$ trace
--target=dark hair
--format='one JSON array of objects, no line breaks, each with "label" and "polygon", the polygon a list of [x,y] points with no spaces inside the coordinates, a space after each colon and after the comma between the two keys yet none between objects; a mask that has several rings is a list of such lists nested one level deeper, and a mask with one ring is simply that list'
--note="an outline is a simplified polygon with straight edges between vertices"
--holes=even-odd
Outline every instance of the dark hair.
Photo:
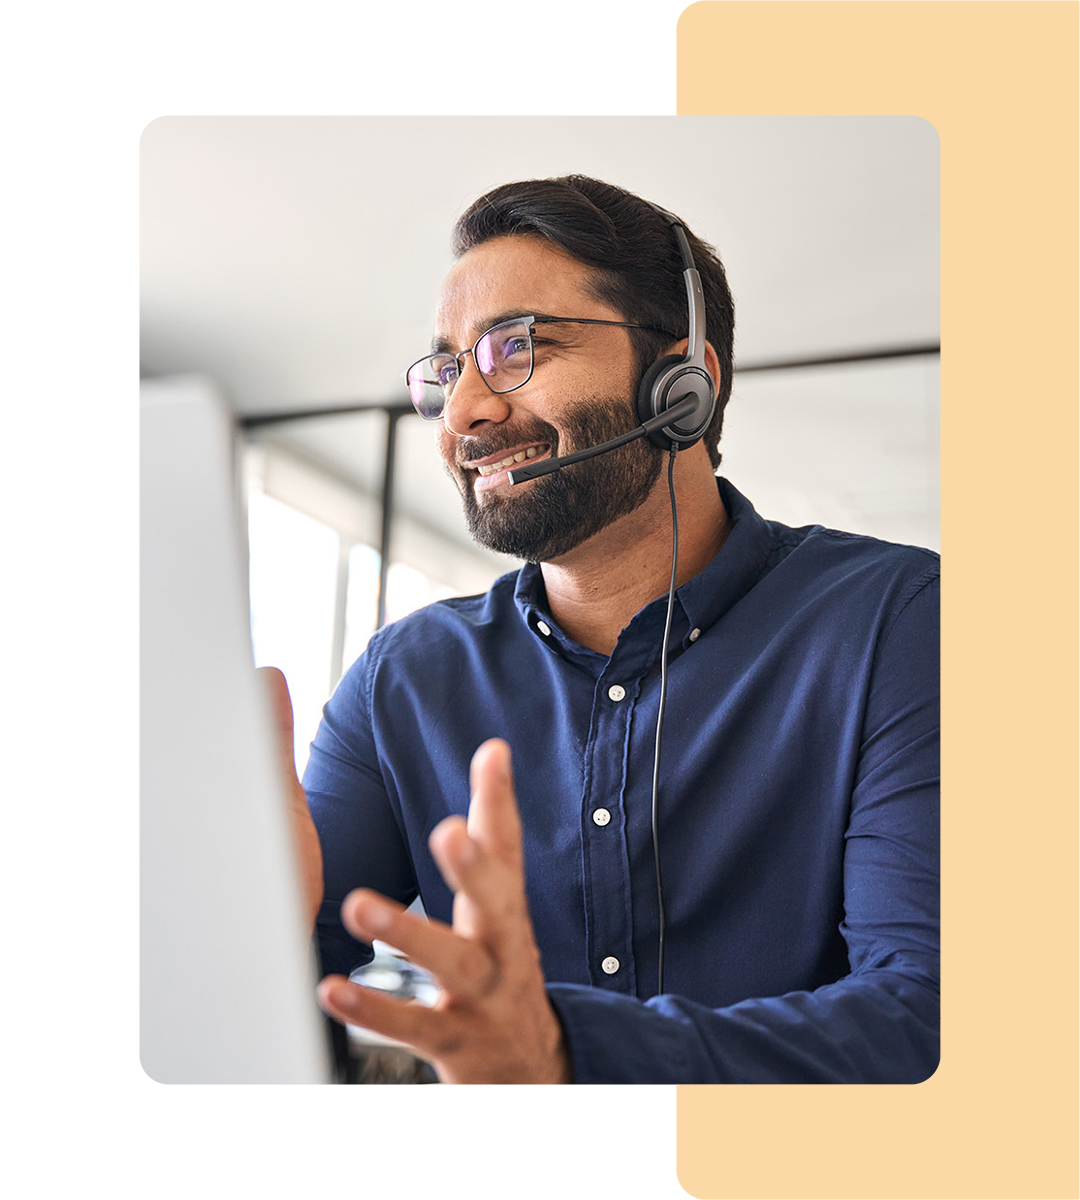
[{"label": "dark hair", "polygon": [[[687,303],[682,260],[671,226],[643,199],[621,188],[582,175],[504,184],[476,200],[457,221],[453,235],[453,252],[456,258],[491,238],[510,235],[544,238],[593,269],[590,290],[599,300],[612,306],[628,321],[676,331],[680,338],[687,327]],[[714,469],[720,464],[719,442],[724,409],[732,389],[734,309],[724,269],[713,248],[685,230],[702,283],[707,317],[706,335],[719,357],[721,374],[716,413],[704,436]],[[642,330],[630,330],[640,376],[671,342],[663,334]]]}]

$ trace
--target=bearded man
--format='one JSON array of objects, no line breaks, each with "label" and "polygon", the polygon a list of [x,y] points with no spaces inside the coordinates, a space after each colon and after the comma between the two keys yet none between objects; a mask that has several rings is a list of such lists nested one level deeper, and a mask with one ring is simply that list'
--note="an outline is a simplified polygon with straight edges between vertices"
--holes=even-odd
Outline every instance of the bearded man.
[{"label": "bearded man", "polygon": [[[455,228],[455,262],[439,297],[433,348],[407,373],[411,392],[461,493],[470,531],[482,544],[525,561],[483,596],[444,600],[378,632],[328,702],[302,784],[314,825],[299,815],[322,964],[319,1000],[329,1014],[409,1044],[448,1082],[921,1082],[938,1063],[938,559],[930,552],[813,526],[794,530],[764,519],[717,471],[722,418],[732,381],[733,307],[722,265],[712,249],[663,211],[618,187],[575,176],[505,185],[474,202]],[[669,452],[647,438],[518,484],[510,472],[595,446],[642,424],[638,385],[655,361],[690,352],[716,401],[701,438]],[[440,990],[433,1008],[402,1002],[347,980],[379,937],[431,972]],[[704,346],[688,326],[687,253],[700,278]],[[669,612],[673,503],[678,511],[678,569]],[[405,910],[419,894],[428,919]]]}]

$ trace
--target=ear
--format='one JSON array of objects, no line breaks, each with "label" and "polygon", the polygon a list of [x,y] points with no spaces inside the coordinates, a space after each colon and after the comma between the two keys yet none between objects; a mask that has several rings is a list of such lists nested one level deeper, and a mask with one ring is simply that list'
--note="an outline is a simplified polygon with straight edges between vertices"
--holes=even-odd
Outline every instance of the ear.
[{"label": "ear", "polygon": [[[704,354],[705,366],[713,380],[716,395],[719,395],[722,374],[718,357],[711,343],[706,341]],[[685,356],[688,349],[688,338],[683,338],[665,348],[658,357],[672,355]]]}]

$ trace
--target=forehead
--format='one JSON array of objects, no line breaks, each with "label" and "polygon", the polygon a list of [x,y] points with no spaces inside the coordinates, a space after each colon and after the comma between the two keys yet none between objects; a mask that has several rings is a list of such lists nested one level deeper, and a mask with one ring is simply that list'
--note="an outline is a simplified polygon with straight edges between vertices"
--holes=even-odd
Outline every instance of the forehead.
[{"label": "forehead", "polygon": [[589,290],[590,268],[551,244],[532,237],[509,236],[490,239],[466,253],[454,265],[443,284],[436,309],[435,329],[436,339],[463,348],[493,324],[509,316],[531,313],[569,317],[621,318],[619,312],[592,296]]}]

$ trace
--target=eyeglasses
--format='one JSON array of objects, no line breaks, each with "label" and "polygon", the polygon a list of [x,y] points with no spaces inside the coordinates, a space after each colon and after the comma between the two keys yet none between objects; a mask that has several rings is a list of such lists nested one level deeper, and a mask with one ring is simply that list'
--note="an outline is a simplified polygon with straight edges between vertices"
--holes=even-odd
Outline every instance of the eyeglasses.
[{"label": "eyeglasses", "polygon": [[471,355],[486,385],[493,393],[503,394],[521,387],[530,380],[534,365],[533,326],[544,324],[573,324],[598,325],[650,330],[675,338],[669,331],[646,325],[597,319],[542,317],[528,315],[501,322],[481,335],[472,348],[453,353],[441,352],[424,357],[411,365],[403,375],[414,407],[423,419],[436,420],[442,416],[447,398],[451,395],[461,374],[463,357]]}]

